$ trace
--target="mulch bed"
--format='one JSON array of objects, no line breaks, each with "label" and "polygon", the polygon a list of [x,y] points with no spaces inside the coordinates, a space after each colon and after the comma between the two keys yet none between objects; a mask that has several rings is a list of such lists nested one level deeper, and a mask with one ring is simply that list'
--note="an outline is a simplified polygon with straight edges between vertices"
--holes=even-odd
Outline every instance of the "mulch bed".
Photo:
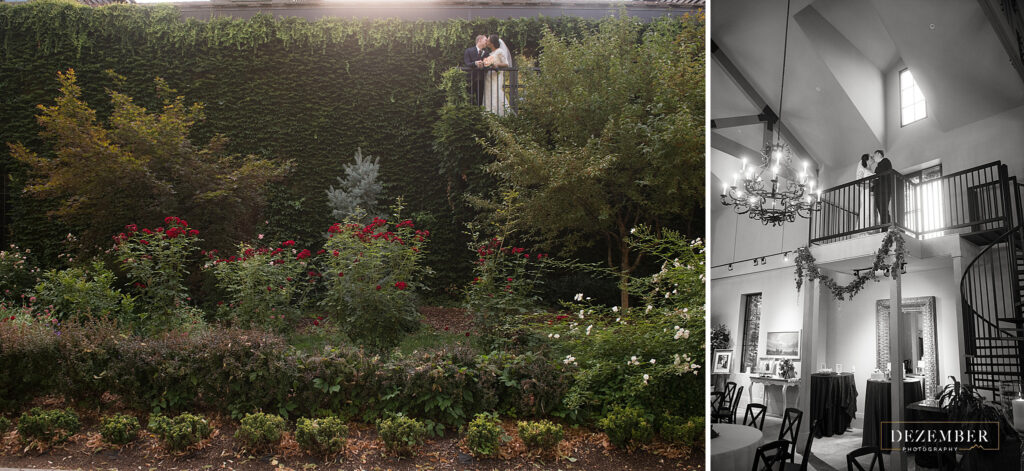
[{"label": "mulch bed", "polygon": [[473,316],[468,313],[466,309],[460,308],[428,306],[422,306],[417,309],[423,317],[422,322],[439,331],[464,332],[472,331],[474,327]]},{"label": "mulch bed", "polygon": [[[348,448],[338,456],[327,458],[306,455],[288,434],[272,453],[248,453],[233,437],[236,425],[222,417],[211,417],[216,432],[210,438],[181,453],[169,453],[164,451],[155,437],[143,431],[136,442],[119,448],[104,444],[96,428],[96,417],[82,417],[88,427],[61,445],[42,448],[23,444],[13,429],[0,439],[0,466],[19,468],[175,470],[210,470],[214,469],[251,470],[269,469],[284,470],[531,470],[539,469],[590,470],[702,470],[704,466],[703,450],[673,448],[658,443],[630,453],[612,448],[603,434],[582,430],[568,430],[566,439],[559,448],[559,453],[570,458],[543,457],[528,451],[518,438],[506,444],[498,458],[477,459],[469,455],[462,440],[456,436],[429,440],[419,451],[415,458],[396,458],[385,451],[373,428],[365,425],[351,426]],[[505,430],[514,436],[514,421],[504,423]]]}]

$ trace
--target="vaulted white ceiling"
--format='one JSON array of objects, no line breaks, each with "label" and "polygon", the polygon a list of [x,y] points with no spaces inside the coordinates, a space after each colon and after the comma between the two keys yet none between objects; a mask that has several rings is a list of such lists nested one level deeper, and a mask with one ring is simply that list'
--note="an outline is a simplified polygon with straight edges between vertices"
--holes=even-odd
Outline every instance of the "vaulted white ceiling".
[{"label": "vaulted white ceiling", "polygon": [[[887,108],[898,106],[899,94],[886,93],[886,79],[903,67],[910,67],[928,102],[928,112],[943,130],[957,128],[1024,104],[1024,82],[1012,67],[1003,48],[977,2],[959,0],[793,0],[788,19],[785,0],[715,0],[711,14],[711,37],[755,90],[774,110],[779,111],[784,35],[789,20],[789,42],[781,119],[814,160],[826,169],[846,165],[872,149],[886,147],[888,120]],[[711,119],[757,114],[761,111],[743,93],[715,59],[711,60]],[[761,135],[757,125],[711,131],[754,150],[760,147]],[[730,164],[712,163],[712,171],[733,168]],[[729,158],[727,153],[715,152],[711,159]],[[715,174],[724,181],[729,176]]]}]

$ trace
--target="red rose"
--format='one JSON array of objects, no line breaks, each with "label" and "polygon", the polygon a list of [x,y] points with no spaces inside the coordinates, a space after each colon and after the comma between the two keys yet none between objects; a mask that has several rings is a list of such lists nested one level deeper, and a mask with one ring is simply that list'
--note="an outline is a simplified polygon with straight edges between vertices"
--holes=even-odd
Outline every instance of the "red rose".
[{"label": "red rose", "polygon": [[376,285],[376,290],[381,290],[381,286],[380,285]]},{"label": "red rose", "polygon": [[295,241],[293,240],[287,240],[281,244],[284,246],[293,246],[295,245]]},{"label": "red rose", "polygon": [[336,257],[339,256],[340,252],[336,250],[334,250],[332,254],[332,255]]},{"label": "red rose", "polygon": [[314,320],[313,324],[316,326],[319,326],[320,324],[319,320]]},{"label": "red rose", "polygon": [[311,253],[308,249],[303,249],[302,251],[297,254],[296,259],[299,260],[304,259],[310,257]]},{"label": "red rose", "polygon": [[267,286],[267,291],[270,292],[272,291],[272,287],[271,286]]},{"label": "red rose", "polygon": [[146,239],[141,239],[140,242],[141,243],[145,245],[149,245],[149,241],[145,240]]},{"label": "red rose", "polygon": [[407,286],[407,285],[405,282],[401,281],[397,282],[396,282],[394,286],[399,290],[405,290]]},{"label": "red rose", "polygon": [[199,231],[195,229],[192,229],[187,233],[191,236],[195,236],[199,234]]},{"label": "red rose", "polygon": [[468,337],[471,335],[469,334],[471,333],[467,332],[465,334],[466,337]]},{"label": "red rose", "polygon": [[338,275],[338,277],[343,277],[344,275],[344,273],[343,272],[339,272]]}]

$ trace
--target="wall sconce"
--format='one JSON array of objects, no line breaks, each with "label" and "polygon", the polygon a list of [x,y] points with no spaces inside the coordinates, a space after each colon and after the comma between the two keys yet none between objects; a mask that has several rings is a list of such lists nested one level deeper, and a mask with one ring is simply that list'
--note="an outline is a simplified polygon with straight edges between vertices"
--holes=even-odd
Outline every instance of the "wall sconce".
[{"label": "wall sconce", "polygon": [[731,264],[728,264],[728,271],[733,271],[733,264],[729,263]]},{"label": "wall sconce", "polygon": [[754,266],[758,266],[759,264],[759,260],[755,258],[754,260],[753,258],[753,264]]},{"label": "wall sconce", "polygon": [[761,263],[762,265],[766,265],[766,258],[764,257],[761,258]]},{"label": "wall sconce", "polygon": [[784,252],[784,262],[788,262],[789,260],[788,255],[788,251],[786,252]]}]

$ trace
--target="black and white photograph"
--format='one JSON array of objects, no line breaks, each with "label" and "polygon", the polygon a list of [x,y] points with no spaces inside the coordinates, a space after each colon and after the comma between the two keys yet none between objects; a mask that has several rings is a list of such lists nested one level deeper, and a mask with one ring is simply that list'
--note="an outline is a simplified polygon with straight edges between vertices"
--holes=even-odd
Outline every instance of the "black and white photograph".
[{"label": "black and white photograph", "polygon": [[[737,353],[730,373],[711,375],[712,430],[707,449],[711,470],[974,470],[1021,469],[1024,404],[1019,392],[1024,373],[1024,105],[1023,18],[1020,2],[936,0],[713,0],[710,5],[709,110],[709,325],[714,327],[712,340],[726,338]],[[796,375],[763,377],[767,357],[790,361]],[[944,441],[937,432],[950,429],[975,432],[969,442]],[[746,419],[766,410],[765,421]],[[911,437],[931,435],[924,443]]]},{"label": "black and white photograph", "polygon": [[732,366],[733,350],[716,350],[713,357],[713,365],[712,372],[720,374],[729,372]]}]

